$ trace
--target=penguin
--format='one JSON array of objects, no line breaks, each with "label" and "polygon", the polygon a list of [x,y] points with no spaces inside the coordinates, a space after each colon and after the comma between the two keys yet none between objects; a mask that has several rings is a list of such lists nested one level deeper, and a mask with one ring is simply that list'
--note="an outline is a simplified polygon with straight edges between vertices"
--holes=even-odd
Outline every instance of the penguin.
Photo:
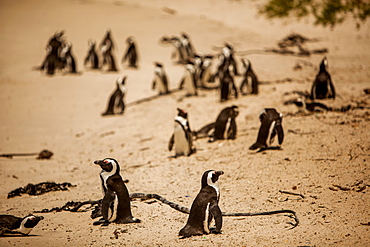
[{"label": "penguin", "polygon": [[277,111],[273,108],[265,108],[261,113],[259,117],[261,124],[258,134],[257,141],[248,149],[253,150],[258,149],[263,150],[267,149],[273,143],[276,133],[278,136],[278,142],[280,146],[284,139],[284,133],[282,125],[282,121],[283,115]]},{"label": "penguin", "polygon": [[39,216],[29,215],[25,217],[19,217],[11,215],[0,215],[0,236],[4,235],[4,233],[19,233],[23,235],[28,235],[32,230],[39,222],[40,221],[44,219],[44,217],[43,216]]},{"label": "penguin", "polygon": [[311,93],[311,100],[320,99],[332,98],[335,99],[336,95],[335,89],[329,73],[327,70],[328,66],[328,62],[326,57],[324,57],[321,62],[319,71],[316,77],[312,86]]},{"label": "penguin", "polygon": [[113,44],[110,39],[107,39],[103,45],[101,47],[101,52],[103,59],[102,66],[106,65],[108,66],[107,70],[110,71],[114,72],[117,71],[115,59],[113,53]]},{"label": "penguin", "polygon": [[109,225],[110,222],[114,222],[118,224],[137,223],[141,223],[140,219],[133,217],[131,212],[129,192],[120,175],[120,166],[116,160],[112,158],[106,158],[102,160],[98,160],[94,161],[94,164],[99,165],[101,168],[100,176],[102,184],[103,194],[103,198],[101,204],[101,209],[103,217],[98,221],[94,222],[94,225],[102,224],[104,226]]},{"label": "penguin", "polygon": [[126,91],[125,82],[127,77],[125,76],[120,76],[116,81],[116,89],[112,94],[109,99],[107,109],[102,115],[102,116],[118,114],[123,114],[125,109],[124,97],[127,90]]},{"label": "penguin", "polygon": [[[212,142],[217,140],[221,140],[225,139],[225,134],[227,139],[234,139],[236,138],[237,130],[236,120],[235,120],[239,113],[238,107],[234,105],[233,106],[225,108],[221,111],[216,120],[214,127],[214,132],[211,136],[208,142]],[[226,134],[225,132],[226,129]]]},{"label": "penguin", "polygon": [[174,125],[174,132],[170,139],[168,146],[169,151],[172,151],[173,145],[175,145],[175,157],[177,157],[183,155],[189,156],[197,151],[193,145],[193,134],[190,128],[189,122],[188,119],[188,113],[185,111],[179,108],[177,108],[178,112],[178,114],[175,118]]},{"label": "penguin", "polygon": [[220,102],[223,102],[228,100],[230,95],[233,93],[236,99],[237,97],[238,99],[238,92],[234,82],[234,78],[233,77],[230,73],[230,71],[228,67],[226,67],[224,72],[222,74],[220,82]]},{"label": "penguin", "polygon": [[84,65],[87,66],[90,62],[91,69],[100,69],[99,64],[99,58],[96,51],[95,45],[95,41],[93,40],[89,40],[88,43],[88,51],[84,61]]},{"label": "penguin", "polygon": [[71,50],[72,48],[72,44],[64,44],[63,48],[62,48],[60,56],[62,60],[63,66],[63,68],[67,70],[68,73],[73,73],[73,74],[77,73],[76,62]]},{"label": "penguin", "polygon": [[154,74],[154,78],[152,84],[152,88],[153,90],[157,88],[159,95],[169,94],[168,84],[168,81],[167,76],[165,72],[162,64],[158,62],[155,62]]},{"label": "penguin", "polygon": [[138,66],[138,54],[135,42],[133,37],[128,37],[126,41],[128,47],[127,50],[122,59],[122,65],[127,59],[128,65],[129,67],[133,68],[137,68]]},{"label": "penguin", "polygon": [[59,55],[54,52],[53,53],[53,49],[49,44],[46,48],[47,54],[41,66],[34,68],[37,70],[41,70],[41,71],[45,70],[47,75],[54,75],[56,69],[62,69],[62,62],[60,58],[59,59]]},{"label": "penguin", "polygon": [[[225,173],[222,171],[209,170],[204,172],[201,183],[201,189],[192,204],[188,220],[186,224],[179,232],[179,236],[188,237],[196,235],[200,235],[212,233],[219,234],[221,233],[222,223],[222,213],[218,205],[220,197],[220,191],[218,183],[219,176]],[[210,223],[214,217],[216,228],[210,228]]]},{"label": "penguin", "polygon": [[189,35],[185,33],[182,33],[180,39],[180,40],[182,47],[184,56],[184,60],[187,61],[188,61],[194,58],[196,52],[195,51],[194,46],[193,46],[191,41]]},{"label": "penguin", "polygon": [[165,36],[161,38],[160,42],[163,44],[169,44],[173,45],[174,49],[171,54],[171,59],[175,61],[175,63],[180,64],[185,64],[188,62],[185,58],[186,56],[185,51],[179,37],[175,37],[177,36],[169,37]]},{"label": "penguin", "polygon": [[[251,93],[249,94],[258,94],[258,85],[259,83],[257,77],[252,69],[252,67],[251,62],[247,59],[242,59],[243,66],[245,70],[244,75],[244,77],[240,86],[240,92],[244,95]],[[247,89],[245,92],[244,87],[247,87]]]},{"label": "penguin", "polygon": [[193,63],[191,62],[189,62],[185,67],[185,72],[183,77],[180,83],[179,89],[181,89],[185,88],[186,92],[186,96],[197,96],[197,88],[195,72],[195,68]]},{"label": "penguin", "polygon": [[209,82],[212,82],[212,72],[211,72],[213,61],[213,56],[209,55],[205,55],[203,58],[199,75],[199,84],[201,88],[209,88]]}]

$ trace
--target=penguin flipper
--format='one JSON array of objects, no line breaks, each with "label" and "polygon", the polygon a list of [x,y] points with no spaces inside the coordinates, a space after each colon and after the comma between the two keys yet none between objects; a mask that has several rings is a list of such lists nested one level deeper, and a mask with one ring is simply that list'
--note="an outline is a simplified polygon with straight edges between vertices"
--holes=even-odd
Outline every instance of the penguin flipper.
[{"label": "penguin flipper", "polygon": [[214,129],[215,125],[214,121],[213,123],[208,124],[201,128],[200,130],[196,131],[194,135],[196,139],[207,137],[209,136],[209,132],[213,129]]},{"label": "penguin flipper", "polygon": [[105,221],[109,221],[110,216],[109,215],[109,210],[112,203],[114,202],[116,194],[112,191],[108,189],[103,198],[102,203],[102,215]]},{"label": "penguin flipper", "polygon": [[172,135],[169,142],[168,146],[168,150],[171,151],[173,147],[174,143],[174,134],[172,134]]},{"label": "penguin flipper", "polygon": [[230,122],[230,125],[227,132],[227,137],[228,139],[232,139],[232,140],[236,139],[237,128],[235,118],[232,118]]},{"label": "penguin flipper", "polygon": [[220,209],[216,200],[215,200],[210,204],[210,208],[209,209],[213,217],[214,217],[216,228],[211,231],[213,233],[217,233],[215,234],[221,233],[222,223],[222,213]]},{"label": "penguin flipper", "polygon": [[275,127],[278,135],[278,140],[280,146],[283,142],[284,138],[284,133],[283,128],[281,124],[277,124],[279,125],[275,125],[277,126]]},{"label": "penguin flipper", "polygon": [[263,144],[257,141],[257,142],[253,144],[253,145],[248,148],[251,150],[255,150],[259,148],[260,149],[266,149],[267,147],[267,145],[265,144]]}]

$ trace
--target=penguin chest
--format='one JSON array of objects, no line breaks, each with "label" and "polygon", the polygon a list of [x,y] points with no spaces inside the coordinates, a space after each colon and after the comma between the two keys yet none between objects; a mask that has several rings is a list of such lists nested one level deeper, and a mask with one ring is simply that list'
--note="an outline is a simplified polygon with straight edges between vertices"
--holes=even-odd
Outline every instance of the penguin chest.
[{"label": "penguin chest", "polygon": [[269,128],[268,132],[268,136],[266,142],[267,146],[271,146],[272,142],[273,143],[275,135],[277,134],[273,132],[277,131],[275,129],[276,121],[272,121]]},{"label": "penguin chest", "polygon": [[190,147],[189,142],[185,128],[180,124],[176,122],[175,121],[174,130],[174,137],[175,149],[175,153],[181,155],[181,154],[188,155],[190,154]]},{"label": "penguin chest", "polygon": [[184,87],[188,94],[192,95],[196,94],[196,90],[195,83],[193,80],[192,74],[188,71],[187,71],[184,78]]},{"label": "penguin chest", "polygon": [[155,83],[157,86],[157,90],[158,88],[159,93],[166,93],[166,86],[161,77],[159,74],[156,74],[155,77]]},{"label": "penguin chest", "polygon": [[203,222],[203,229],[206,234],[210,233],[209,232],[209,225],[210,219],[209,221],[210,216],[209,207],[210,207],[210,203],[207,203],[206,208],[204,214],[205,216]]}]

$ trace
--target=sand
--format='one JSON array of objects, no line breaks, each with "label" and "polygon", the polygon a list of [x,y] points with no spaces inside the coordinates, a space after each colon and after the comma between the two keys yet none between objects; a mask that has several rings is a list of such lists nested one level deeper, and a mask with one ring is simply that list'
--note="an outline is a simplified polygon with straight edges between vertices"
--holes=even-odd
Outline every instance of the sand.
[{"label": "sand", "polygon": [[[332,107],[360,103],[369,108],[369,98],[362,90],[370,85],[370,26],[368,21],[357,30],[351,19],[332,29],[313,25],[311,19],[266,20],[257,14],[257,8],[261,1],[169,1],[164,0],[142,1],[119,1],[3,0],[0,4],[1,33],[0,42],[0,97],[1,109],[0,153],[31,153],[49,149],[55,154],[50,160],[36,160],[34,156],[26,157],[0,158],[0,213],[23,216],[41,209],[61,206],[68,201],[96,200],[102,198],[99,174],[100,170],[92,161],[111,156],[120,162],[122,178],[130,180],[127,186],[130,192],[157,193],[174,202],[189,207],[200,189],[200,180],[204,171],[210,169],[222,170],[226,173],[220,177],[221,196],[220,209],[229,212],[254,212],[287,209],[296,211],[300,222],[299,227],[289,230],[289,218],[283,215],[247,217],[224,217],[222,233],[179,239],[178,232],[186,223],[187,216],[159,202],[149,204],[135,199],[131,204],[134,216],[142,220],[141,224],[94,226],[89,212],[62,212],[37,214],[45,217],[26,238],[18,235],[0,238],[0,246],[244,246],[370,246],[369,223],[369,156],[370,152],[369,109],[356,109],[345,113],[331,112],[305,116],[293,115],[297,110],[295,106],[282,104],[296,95],[283,95],[294,90],[309,92],[323,54],[308,57],[286,56],[269,53],[254,53],[244,57],[250,59],[261,84],[259,94],[244,96],[220,104],[218,91],[200,91],[198,97],[184,97],[185,92],[181,91],[146,102],[128,107],[123,115],[107,117],[99,115],[105,110],[109,94],[114,90],[116,78],[126,74],[128,93],[124,101],[128,103],[157,94],[150,89],[153,76],[154,61],[163,62],[170,81],[170,88],[177,88],[183,73],[183,66],[173,64],[171,57],[172,47],[159,44],[161,36],[188,33],[197,51],[216,54],[214,47],[221,47],[226,42],[232,43],[237,51],[260,50],[276,46],[277,41],[293,32],[312,38],[320,38],[319,42],[308,44],[309,49],[328,47],[329,69],[339,96],[334,100],[320,101]],[[191,128],[197,129],[214,120],[222,109],[232,105],[239,106],[237,140],[210,142],[205,139],[196,140],[197,153],[188,157],[171,158],[175,154],[167,150],[177,106],[188,111]],[[126,48],[125,41],[130,35],[136,38],[140,55],[140,68],[136,70],[119,66],[120,71],[116,73],[89,70],[83,67],[88,38],[100,42],[107,29],[111,29],[116,45],[116,60],[120,61]],[[65,30],[66,39],[72,43],[80,74],[48,76],[31,68],[40,65],[45,55],[45,47],[48,40],[58,30]],[[283,124],[285,139],[281,150],[269,150],[258,153],[247,149],[257,138],[260,110],[272,106],[284,115]],[[66,191],[52,192],[38,196],[24,195],[7,200],[7,194],[15,188],[44,181],[69,182],[77,186]],[[299,70],[292,70],[296,63],[303,60],[312,64]],[[279,192],[280,190],[302,194],[304,198]],[[117,240],[113,233],[117,228],[120,233]],[[236,55],[240,69],[242,56]],[[350,188],[346,192],[333,185]],[[242,77],[236,77],[236,84],[240,83]],[[363,191],[357,192],[361,186],[365,186]]]}]

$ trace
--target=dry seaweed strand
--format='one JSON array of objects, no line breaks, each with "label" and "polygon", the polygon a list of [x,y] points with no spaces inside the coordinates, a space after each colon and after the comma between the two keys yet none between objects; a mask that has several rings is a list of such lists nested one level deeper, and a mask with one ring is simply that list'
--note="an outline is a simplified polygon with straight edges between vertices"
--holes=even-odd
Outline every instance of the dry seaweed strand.
[{"label": "dry seaweed strand", "polygon": [[[81,212],[86,212],[90,208],[95,205],[95,209],[92,213],[91,218],[96,218],[101,216],[100,211],[100,206],[101,200],[92,201],[76,202],[67,202],[64,206],[60,207],[56,207],[51,209],[44,209],[40,211],[34,211],[37,213],[60,212],[60,211]],[[251,213],[238,213],[222,212],[223,216],[231,217],[246,216],[259,216],[279,214],[290,214],[287,216],[291,218],[296,222],[286,222],[292,225],[291,229],[292,229],[298,226],[299,222],[298,218],[295,211],[291,210],[274,210],[276,211],[271,211]],[[155,199],[163,203],[168,205],[172,208],[183,213],[188,214],[190,213],[190,209],[188,208],[167,200],[167,199],[157,194],[133,193],[130,194],[130,199],[140,199],[142,200]],[[81,207],[88,204],[92,205],[89,208],[82,211],[78,211]],[[152,202],[148,203],[151,204]]]}]

